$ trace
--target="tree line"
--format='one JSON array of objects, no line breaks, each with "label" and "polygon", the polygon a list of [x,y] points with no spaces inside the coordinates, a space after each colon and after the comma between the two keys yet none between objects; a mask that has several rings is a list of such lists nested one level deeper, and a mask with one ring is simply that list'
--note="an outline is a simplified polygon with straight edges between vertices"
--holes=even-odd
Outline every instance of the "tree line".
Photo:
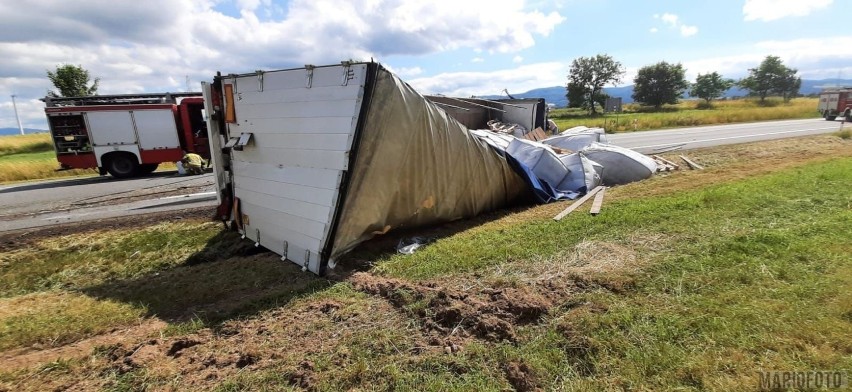
[{"label": "tree line", "polygon": [[[801,78],[797,76],[797,70],[784,65],[779,57],[770,55],[763,60],[758,67],[748,69],[748,76],[737,81],[725,78],[717,72],[698,74],[693,84],[685,79],[686,70],[680,63],[674,64],[663,61],[640,68],[635,76],[632,98],[638,103],[659,109],[665,104],[676,104],[685,92],[704,100],[704,105],[709,107],[713,100],[721,97],[731,87],[736,86],[749,91],[749,96],[757,96],[762,103],[768,95],[779,95],[786,101],[797,95],[801,86]],[[609,97],[603,90],[604,86],[611,83],[619,84],[625,72],[624,66],[607,54],[599,54],[593,57],[581,57],[574,59],[569,70],[566,91],[569,107],[583,108],[595,115]]]}]

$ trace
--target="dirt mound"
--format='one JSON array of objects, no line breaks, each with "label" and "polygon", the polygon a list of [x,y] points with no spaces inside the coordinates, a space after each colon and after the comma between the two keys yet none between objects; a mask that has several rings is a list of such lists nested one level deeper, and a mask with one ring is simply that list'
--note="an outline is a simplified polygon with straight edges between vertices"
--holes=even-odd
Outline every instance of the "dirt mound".
[{"label": "dirt mound", "polygon": [[419,319],[426,335],[431,337],[429,345],[442,345],[451,352],[455,352],[456,338],[472,337],[492,342],[506,341],[513,342],[517,340],[515,328],[519,325],[538,322],[553,307],[559,302],[560,298],[551,294],[566,291],[553,289],[554,281],[544,284],[534,285],[530,288],[489,288],[473,292],[438,287],[434,284],[419,284],[375,276],[367,273],[355,273],[348,280],[359,291],[385,298],[396,307],[414,315]]},{"label": "dirt mound", "polygon": [[516,391],[523,392],[541,391],[542,389],[538,385],[538,381],[530,367],[526,363],[510,362],[503,367],[503,369],[507,379]]},{"label": "dirt mound", "polygon": [[288,379],[291,386],[299,387],[311,391],[316,389],[317,379],[314,370],[314,364],[309,361],[302,361],[299,365],[290,375]]}]

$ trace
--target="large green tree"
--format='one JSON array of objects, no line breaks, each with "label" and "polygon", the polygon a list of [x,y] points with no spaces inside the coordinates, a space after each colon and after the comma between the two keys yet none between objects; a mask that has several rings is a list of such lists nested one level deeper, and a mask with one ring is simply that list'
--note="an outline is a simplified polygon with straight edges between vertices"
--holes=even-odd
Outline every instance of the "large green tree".
[{"label": "large green tree", "polygon": [[796,76],[797,70],[789,67],[785,66],[779,57],[770,55],[765,58],[758,67],[749,69],[749,76],[740,80],[737,84],[743,88],[749,90],[749,95],[759,97],[762,103],[768,95],[779,95],[788,100],[797,94],[801,85],[801,79]]},{"label": "large green tree", "polygon": [[696,77],[696,81],[692,86],[690,93],[691,95],[705,100],[708,105],[710,104],[712,100],[720,97],[735,84],[734,80],[730,79],[724,79],[721,75],[716,72],[712,72],[704,75],[700,74]]},{"label": "large green tree", "polygon": [[577,102],[582,100],[583,104],[571,104],[577,107],[587,107],[592,115],[597,113],[594,102],[607,99],[602,88],[608,83],[618,84],[625,71],[621,63],[614,60],[611,56],[599,54],[593,57],[581,57],[574,59],[569,70],[566,92],[569,102]]},{"label": "large green tree", "polygon": [[685,70],[681,64],[670,64],[666,62],[660,62],[655,64],[643,67],[638,70],[637,75],[634,79],[634,90],[632,96],[634,100],[643,104],[653,106],[658,110],[665,104],[676,104],[678,100],[688,88],[689,84],[685,77]]},{"label": "large green tree", "polygon": [[62,64],[57,66],[54,71],[47,70],[47,76],[59,92],[49,91],[47,95],[55,97],[75,97],[96,95],[100,78],[95,78],[90,87],[89,85],[90,79],[90,75],[88,71],[79,65]]}]

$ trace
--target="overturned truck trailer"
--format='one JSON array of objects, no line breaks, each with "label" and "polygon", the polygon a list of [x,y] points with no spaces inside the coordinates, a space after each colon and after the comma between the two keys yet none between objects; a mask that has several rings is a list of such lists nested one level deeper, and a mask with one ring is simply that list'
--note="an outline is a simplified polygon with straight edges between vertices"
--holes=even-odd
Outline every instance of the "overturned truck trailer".
[{"label": "overturned truck trailer", "polygon": [[471,133],[440,106],[450,106],[472,117],[467,121],[500,120],[506,113],[531,125],[543,124],[544,102],[534,101],[504,106],[490,102],[432,102],[377,63],[344,63],[337,65],[220,76],[203,86],[219,197],[221,218],[231,219],[245,237],[314,273],[322,274],[335,260],[365,240],[401,227],[412,227],[465,218],[509,205],[528,194],[524,180],[511,168],[504,156]]}]

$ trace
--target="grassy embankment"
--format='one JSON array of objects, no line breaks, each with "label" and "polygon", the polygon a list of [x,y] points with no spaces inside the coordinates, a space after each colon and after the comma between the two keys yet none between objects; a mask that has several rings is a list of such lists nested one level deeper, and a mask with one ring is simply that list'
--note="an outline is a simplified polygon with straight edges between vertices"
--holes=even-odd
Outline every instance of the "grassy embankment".
[{"label": "grassy embankment", "polygon": [[818,98],[796,98],[786,103],[780,99],[770,98],[763,104],[753,99],[714,101],[711,109],[696,109],[696,101],[682,102],[677,105],[667,105],[659,112],[650,112],[636,104],[624,104],[624,112],[617,115],[609,114],[592,117],[581,109],[559,109],[552,111],[550,115],[562,130],[581,125],[592,127],[603,127],[609,132],[624,132],[666,128],[746,122],[792,119],[818,118],[819,114],[816,109]]},{"label": "grassy embankment", "polygon": [[[568,204],[561,203],[494,214],[473,225],[451,224],[453,233],[409,256],[358,251],[351,258],[370,261],[373,288],[361,278],[321,279],[304,273],[272,254],[233,256],[235,238],[209,223],[171,221],[136,231],[122,228],[43,239],[0,255],[0,350],[57,347],[118,328],[122,339],[91,342],[79,357],[65,360],[44,360],[16,370],[0,370],[0,388],[40,390],[72,385],[80,389],[140,390],[145,389],[286,390],[297,385],[324,390],[496,390],[533,388],[573,390],[756,390],[759,370],[852,369],[852,252],[849,184],[852,180],[852,144],[834,135],[695,151],[690,155],[708,170],[680,172],[609,190],[603,213],[595,217],[578,211],[559,223],[549,219]],[[475,299],[494,292],[497,297],[525,291],[532,303],[549,303],[544,316],[512,321],[514,336],[476,335],[477,326],[463,317],[438,334],[433,326],[477,303]],[[138,336],[132,332],[155,321],[168,325]],[[498,318],[513,310],[477,308]],[[448,338],[461,349],[441,347]]]},{"label": "grassy embankment", "polygon": [[[59,171],[60,165],[56,158],[48,132],[35,134],[0,136],[0,183],[74,176],[97,175],[97,169],[85,169],[63,170]],[[176,170],[174,164],[166,163],[160,165],[159,170]]]}]

